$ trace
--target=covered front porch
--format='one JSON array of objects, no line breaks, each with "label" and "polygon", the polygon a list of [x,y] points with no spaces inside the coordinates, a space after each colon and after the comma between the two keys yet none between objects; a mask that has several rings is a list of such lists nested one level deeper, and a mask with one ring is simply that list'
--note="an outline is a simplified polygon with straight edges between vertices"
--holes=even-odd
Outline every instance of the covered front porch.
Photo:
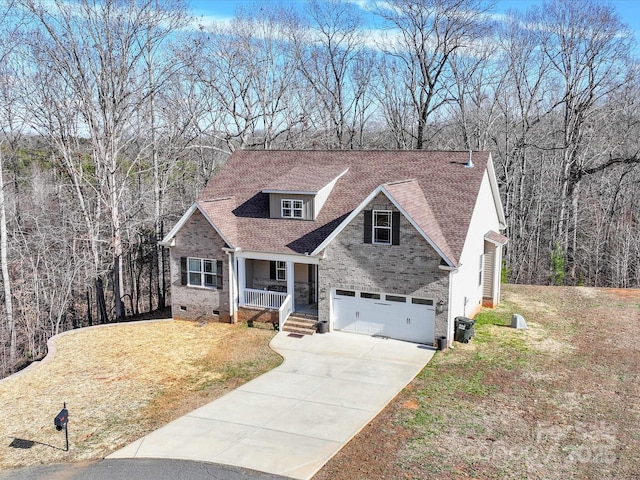
[{"label": "covered front porch", "polygon": [[264,310],[271,310],[273,315],[278,312],[278,322],[280,329],[291,314],[302,315],[308,318],[317,318],[317,279],[318,271],[316,258],[306,256],[300,258],[304,261],[278,256],[274,259],[264,258],[253,258],[247,254],[236,257],[237,277],[237,308],[241,307]]}]

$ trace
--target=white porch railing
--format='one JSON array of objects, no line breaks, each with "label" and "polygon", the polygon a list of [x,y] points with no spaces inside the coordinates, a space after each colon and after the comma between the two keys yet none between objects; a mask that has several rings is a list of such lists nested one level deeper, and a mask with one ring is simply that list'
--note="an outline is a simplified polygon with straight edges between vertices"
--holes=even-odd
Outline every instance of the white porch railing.
[{"label": "white porch railing", "polygon": [[292,312],[292,299],[291,295],[286,295],[286,297],[279,309],[279,331],[282,331],[285,322],[288,317]]},{"label": "white porch railing", "polygon": [[242,306],[244,306],[267,309],[280,309],[287,296],[287,293],[264,290],[251,289],[245,288],[244,293],[244,302]]}]

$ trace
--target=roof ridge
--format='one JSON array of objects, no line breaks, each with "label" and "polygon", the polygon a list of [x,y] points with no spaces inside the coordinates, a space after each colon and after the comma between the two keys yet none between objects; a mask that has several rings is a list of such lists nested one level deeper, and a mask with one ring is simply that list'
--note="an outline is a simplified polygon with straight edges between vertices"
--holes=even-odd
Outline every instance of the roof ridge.
[{"label": "roof ridge", "polygon": [[227,200],[231,200],[235,198],[235,196],[231,195],[232,196],[219,197],[213,198],[201,199],[197,200],[198,203],[202,202],[203,203],[210,202],[214,202]]},{"label": "roof ridge", "polygon": [[417,180],[413,178],[409,179],[401,180],[389,182],[385,182],[383,185],[396,185],[400,184],[413,182],[417,182]]}]

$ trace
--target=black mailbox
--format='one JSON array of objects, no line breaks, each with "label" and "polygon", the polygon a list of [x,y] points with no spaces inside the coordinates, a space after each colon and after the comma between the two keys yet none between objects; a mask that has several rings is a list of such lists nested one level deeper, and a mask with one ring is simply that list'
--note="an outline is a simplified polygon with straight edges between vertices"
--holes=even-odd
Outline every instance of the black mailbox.
[{"label": "black mailbox", "polygon": [[56,429],[56,430],[60,431],[66,427],[67,426],[68,418],[68,410],[64,407],[56,417],[55,416],[54,422]]}]

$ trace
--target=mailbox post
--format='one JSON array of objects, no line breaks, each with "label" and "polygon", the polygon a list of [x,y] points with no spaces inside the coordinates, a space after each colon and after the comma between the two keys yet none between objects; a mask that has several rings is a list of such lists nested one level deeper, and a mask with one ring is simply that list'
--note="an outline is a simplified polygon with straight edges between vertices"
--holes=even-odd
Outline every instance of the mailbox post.
[{"label": "mailbox post", "polygon": [[58,415],[54,418],[54,424],[57,431],[65,430],[66,447],[65,451],[69,451],[68,428],[68,411],[66,407],[66,401],[63,405],[63,408]]}]

